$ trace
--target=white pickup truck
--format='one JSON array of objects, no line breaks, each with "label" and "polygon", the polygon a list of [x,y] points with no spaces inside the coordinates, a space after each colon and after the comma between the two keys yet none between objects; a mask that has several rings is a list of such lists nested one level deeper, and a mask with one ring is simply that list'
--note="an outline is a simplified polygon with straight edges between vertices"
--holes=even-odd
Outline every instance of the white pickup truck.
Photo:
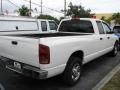
[{"label": "white pickup truck", "polygon": [[106,23],[102,21],[97,19],[81,18],[74,18],[72,19],[66,19],[62,20],[58,28],[59,32],[55,33],[35,34],[27,34],[21,35],[23,34],[4,36],[0,36],[0,53],[1,63],[3,63],[6,68],[24,75],[39,79],[44,79],[52,77],[61,74],[63,77],[63,79],[67,84],[72,85],[76,84],[79,80],[81,75],[82,65],[91,61],[109,52],[112,56],[116,56],[117,52],[118,41],[118,37],[114,35],[111,31],[109,27]]},{"label": "white pickup truck", "polygon": [[8,34],[6,35],[15,34],[29,34],[33,33],[31,34],[35,33],[33,34],[38,33],[47,33],[56,32],[57,30],[57,25],[55,21],[54,20],[40,19],[30,18],[26,17],[22,17],[8,16],[0,16],[0,35],[4,35]]}]

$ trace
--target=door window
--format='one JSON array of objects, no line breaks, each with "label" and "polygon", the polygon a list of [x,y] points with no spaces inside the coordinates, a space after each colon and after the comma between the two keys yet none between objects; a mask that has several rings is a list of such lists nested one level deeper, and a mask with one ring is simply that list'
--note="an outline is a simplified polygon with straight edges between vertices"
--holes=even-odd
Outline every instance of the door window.
[{"label": "door window", "polygon": [[100,21],[96,21],[98,28],[100,34],[105,34],[103,26],[101,22]]},{"label": "door window", "polygon": [[57,24],[55,22],[51,21],[49,21],[50,30],[57,30]]},{"label": "door window", "polygon": [[110,34],[111,30],[109,26],[105,23],[103,23],[104,28],[106,32],[106,34]]}]

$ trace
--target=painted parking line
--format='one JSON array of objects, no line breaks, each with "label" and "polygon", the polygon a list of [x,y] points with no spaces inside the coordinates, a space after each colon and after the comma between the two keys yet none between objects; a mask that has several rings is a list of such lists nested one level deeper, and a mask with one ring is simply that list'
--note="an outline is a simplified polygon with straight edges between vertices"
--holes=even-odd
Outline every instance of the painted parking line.
[{"label": "painted parking line", "polygon": [[0,90],[5,90],[5,89],[1,83],[0,86]]}]

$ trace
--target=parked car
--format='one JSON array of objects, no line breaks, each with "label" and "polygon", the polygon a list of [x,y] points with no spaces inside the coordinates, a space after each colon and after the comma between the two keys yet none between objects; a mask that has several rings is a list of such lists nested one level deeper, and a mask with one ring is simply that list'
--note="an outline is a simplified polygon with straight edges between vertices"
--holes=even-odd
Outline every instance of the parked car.
[{"label": "parked car", "polygon": [[119,51],[120,49],[120,26],[114,26],[113,30],[118,37],[119,39]]},{"label": "parked car", "polygon": [[33,33],[31,34],[36,33],[43,33],[56,32],[57,28],[57,25],[55,21],[53,20],[37,19],[24,17],[20,17],[4,16],[0,16],[0,35],[3,35],[10,34],[8,35],[13,34],[28,34]]},{"label": "parked car", "polygon": [[54,33],[38,34],[28,34],[20,35],[22,34],[8,36],[8,35],[4,36],[0,36],[0,56],[1,60],[0,61],[4,64],[6,68],[18,73],[34,78],[39,79],[45,79],[58,75],[62,74],[63,78],[62,78],[68,85],[72,85],[76,84],[79,80],[82,73],[82,66],[87,63],[105,54],[111,52],[109,53],[113,56],[117,56],[118,37],[112,33],[110,27],[103,21],[97,19],[83,18],[75,18],[73,19],[66,19],[62,20],[58,28],[58,32]]}]

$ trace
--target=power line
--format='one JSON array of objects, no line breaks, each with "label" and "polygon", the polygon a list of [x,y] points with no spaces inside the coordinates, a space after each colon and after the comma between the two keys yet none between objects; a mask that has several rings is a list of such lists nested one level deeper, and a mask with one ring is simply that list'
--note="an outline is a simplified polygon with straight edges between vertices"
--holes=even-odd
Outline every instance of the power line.
[{"label": "power line", "polygon": [[[42,7],[43,7],[50,10],[60,13],[65,14],[63,12],[50,8],[42,5],[43,1],[42,3],[42,0],[41,1],[41,5],[37,4],[38,3],[31,2],[31,0],[30,1],[24,0],[25,1],[30,3],[30,7],[31,9],[31,4],[38,5],[36,6],[41,7],[41,15],[43,12],[42,11]],[[18,8],[20,8],[20,7],[12,2],[13,1],[8,0],[7,1],[13,5]],[[1,1],[2,1],[3,0],[1,0]],[[1,10],[2,10],[2,9],[1,8]]]},{"label": "power line", "polygon": [[[3,9],[3,0],[1,0],[1,14],[4,14]],[[14,6],[18,8],[21,8],[9,0],[5,0],[7,1]],[[7,13],[7,10],[6,11]]]},{"label": "power line", "polygon": [[13,5],[18,8],[21,8],[9,0],[6,0]]},{"label": "power line", "polygon": [[[50,8],[42,5],[43,8],[44,7],[45,8],[56,12],[64,14],[63,13],[63,12]],[[41,7],[42,6],[38,4],[36,3],[32,2],[30,3],[38,6]],[[26,0],[25,0],[23,1],[30,2]]]}]

